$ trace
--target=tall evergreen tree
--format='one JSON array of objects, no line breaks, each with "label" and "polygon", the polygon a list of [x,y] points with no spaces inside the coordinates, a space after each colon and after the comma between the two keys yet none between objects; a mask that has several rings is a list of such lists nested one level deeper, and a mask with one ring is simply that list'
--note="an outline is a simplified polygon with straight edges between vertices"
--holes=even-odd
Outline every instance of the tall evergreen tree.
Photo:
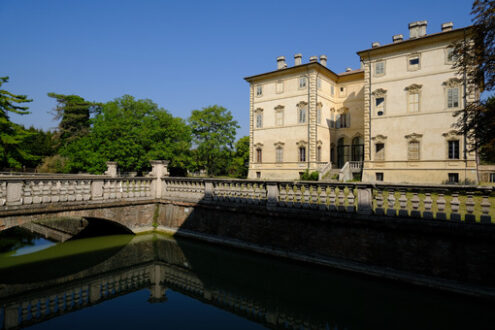
[{"label": "tall evergreen tree", "polygon": [[[28,107],[20,104],[31,102],[32,100],[28,99],[26,95],[17,95],[0,88],[0,168],[4,168],[8,167],[13,168],[21,168],[24,161],[28,160],[34,157],[20,148],[22,143],[30,134],[23,127],[10,121],[9,117],[9,113],[14,113],[22,115],[29,114]],[[9,77],[0,77],[0,87],[9,80]]]}]

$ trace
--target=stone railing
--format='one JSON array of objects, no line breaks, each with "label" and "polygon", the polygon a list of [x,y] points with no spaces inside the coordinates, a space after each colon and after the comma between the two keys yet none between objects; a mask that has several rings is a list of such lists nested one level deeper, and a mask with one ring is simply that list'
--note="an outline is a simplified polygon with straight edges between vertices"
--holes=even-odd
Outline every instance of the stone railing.
[{"label": "stone railing", "polygon": [[328,213],[353,213],[366,215],[445,220],[470,223],[478,222],[483,223],[491,223],[495,215],[495,196],[493,188],[483,187],[445,185],[431,186],[348,183],[256,181],[190,178],[162,178],[163,188],[162,197],[166,199],[195,202],[240,205],[256,205],[274,210],[305,209]]}]

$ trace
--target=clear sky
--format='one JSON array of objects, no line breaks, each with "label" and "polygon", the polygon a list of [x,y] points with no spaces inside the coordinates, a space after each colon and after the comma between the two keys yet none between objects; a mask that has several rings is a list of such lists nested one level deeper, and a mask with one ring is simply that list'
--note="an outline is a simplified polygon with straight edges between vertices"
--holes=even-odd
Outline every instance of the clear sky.
[{"label": "clear sky", "polygon": [[408,22],[420,20],[428,20],[427,33],[439,32],[441,23],[453,21],[455,28],[471,25],[471,0],[361,1],[338,0],[286,1],[257,0],[193,1],[123,0],[0,0],[0,76],[10,76],[10,82],[2,87],[14,93],[27,95],[34,100],[30,105],[31,115],[10,117],[17,123],[47,129],[57,127],[50,112],[55,106],[55,101],[45,95],[49,92],[79,95],[89,100],[104,102],[126,94],[141,98],[149,98],[176,116],[187,118],[192,110],[215,104],[222,105],[231,111],[241,127],[237,136],[249,135],[249,89],[244,77],[276,69],[276,56],[285,56],[289,65],[293,66],[293,54],[303,53],[303,63],[308,62],[309,56],[327,54],[328,67],[335,72],[343,72],[346,67],[359,68],[360,64],[356,51],[369,48],[373,40],[383,44],[391,42],[392,35],[401,33],[408,37]]}]

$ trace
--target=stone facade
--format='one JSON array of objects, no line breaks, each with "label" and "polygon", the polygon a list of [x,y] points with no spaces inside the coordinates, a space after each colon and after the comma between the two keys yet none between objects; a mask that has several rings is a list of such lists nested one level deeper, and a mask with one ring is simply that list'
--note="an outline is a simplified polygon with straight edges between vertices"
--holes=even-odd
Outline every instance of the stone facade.
[{"label": "stone facade", "polygon": [[443,24],[441,33],[426,34],[426,20],[409,24],[410,38],[405,41],[402,35],[395,35],[391,44],[384,45],[374,42],[372,48],[357,52],[361,60],[361,68],[337,74],[326,68],[326,56],[311,57],[309,63],[301,64],[301,54],[295,55],[295,65],[288,68],[284,57],[279,57],[276,71],[245,78],[250,84],[250,141],[251,153],[248,178],[277,179],[296,179],[304,171],[342,169],[347,162],[364,162],[362,177],[365,182],[417,183],[478,182],[475,152],[467,152],[470,142],[455,134],[451,125],[458,120],[452,114],[464,108],[465,103],[479,98],[478,90],[464,84],[464,80],[452,66],[454,59],[452,51],[453,42],[469,37],[470,28],[452,29],[452,23]]}]

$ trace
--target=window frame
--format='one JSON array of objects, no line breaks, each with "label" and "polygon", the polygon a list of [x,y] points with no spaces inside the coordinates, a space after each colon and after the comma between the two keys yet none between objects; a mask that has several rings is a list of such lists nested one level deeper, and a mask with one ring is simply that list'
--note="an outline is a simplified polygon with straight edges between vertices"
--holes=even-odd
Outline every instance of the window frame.
[{"label": "window frame", "polygon": [[[277,94],[280,94],[284,92],[284,82],[283,80],[279,80],[274,84],[276,84],[275,89]],[[279,90],[279,86],[281,86],[281,87]]]},{"label": "window frame", "polygon": [[262,97],[263,95],[263,86],[262,84],[258,84],[257,86],[256,84],[256,97]]},{"label": "window frame", "polygon": [[[385,61],[383,60],[381,61],[379,61],[375,62],[374,69],[374,76],[377,77],[381,77],[385,75]],[[380,64],[381,66],[381,72],[379,72],[378,67]]]},{"label": "window frame", "polygon": [[[447,109],[459,109],[460,107],[460,86],[451,86],[446,88],[447,100]],[[449,92],[456,90],[457,92],[457,106],[450,106],[450,100]]]},{"label": "window frame", "polygon": [[[411,55],[407,56],[407,71],[416,71],[421,69],[421,54],[417,53],[413,54],[409,54]],[[412,60],[416,59],[417,57],[418,63],[416,64],[411,64],[411,60]]]},{"label": "window frame", "polygon": [[[374,160],[377,161],[384,161],[385,159],[385,142],[380,141],[375,143],[375,156]],[[379,151],[378,149],[378,146],[380,145],[382,146]]]},{"label": "window frame", "polygon": [[261,147],[257,147],[256,150],[256,163],[262,163],[262,149]]},{"label": "window frame", "polygon": [[281,147],[280,145],[275,148],[275,159],[276,163],[282,163],[283,161],[283,155],[284,151],[282,145]]},{"label": "window frame", "polygon": [[[460,146],[461,148],[460,140],[458,139],[451,139],[447,141],[447,158],[450,160],[460,160]],[[453,146],[457,145],[457,147],[451,148],[451,144],[455,145]]]},{"label": "window frame", "polygon": [[[285,108],[282,106],[278,106],[274,108],[275,112],[275,126],[279,127],[284,126],[284,116],[285,116],[284,112]],[[280,122],[279,120],[280,118]]]},{"label": "window frame", "polygon": [[[407,153],[407,157],[408,161],[419,161],[420,159],[421,151],[421,145],[420,141],[416,140],[410,140],[412,141],[408,141]],[[411,146],[416,145],[416,150],[411,150]],[[417,155],[413,155],[414,152]]]},{"label": "window frame", "polygon": [[306,146],[299,146],[298,149],[298,162],[306,162]]},{"label": "window frame", "polygon": [[303,89],[307,88],[307,78],[304,76],[300,76],[298,79],[298,89]]}]

